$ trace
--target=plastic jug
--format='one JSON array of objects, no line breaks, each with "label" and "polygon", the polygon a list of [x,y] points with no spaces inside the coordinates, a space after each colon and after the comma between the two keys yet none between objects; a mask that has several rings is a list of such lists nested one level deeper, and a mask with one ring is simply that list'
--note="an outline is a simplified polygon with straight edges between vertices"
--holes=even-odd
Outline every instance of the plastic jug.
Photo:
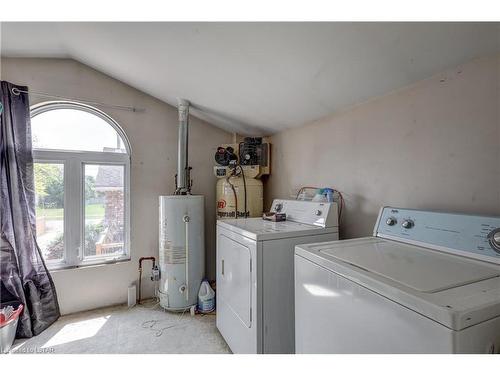
[{"label": "plastic jug", "polygon": [[318,189],[317,188],[316,193],[312,200],[314,202],[327,202],[327,198],[323,192],[324,189]]},{"label": "plastic jug", "polygon": [[211,312],[215,310],[215,294],[214,290],[210,286],[207,280],[204,280],[201,284],[198,295],[198,310],[203,313]]},{"label": "plastic jug", "polygon": [[325,195],[327,202],[334,202],[334,190],[330,188],[324,188],[323,190],[323,194]]}]

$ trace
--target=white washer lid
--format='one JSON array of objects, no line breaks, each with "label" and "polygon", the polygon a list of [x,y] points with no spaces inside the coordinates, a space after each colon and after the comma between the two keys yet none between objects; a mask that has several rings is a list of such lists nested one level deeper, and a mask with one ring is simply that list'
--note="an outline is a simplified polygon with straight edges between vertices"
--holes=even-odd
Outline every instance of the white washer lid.
[{"label": "white washer lid", "polygon": [[302,257],[320,266],[317,271],[324,270],[332,272],[440,323],[454,330],[460,330],[496,317],[500,316],[500,266],[495,264],[463,257],[400,242],[373,237],[299,245],[295,246],[295,255]]},{"label": "white washer lid", "polygon": [[379,241],[366,243],[362,245],[358,243],[349,245],[345,243],[340,246],[320,250],[320,252],[337,259],[389,279],[413,289],[422,292],[432,293],[495,277],[500,275],[499,270],[491,267],[487,264],[478,264],[472,263],[465,258],[445,254],[395,242],[383,241]]},{"label": "white washer lid", "polygon": [[246,219],[232,219],[218,220],[217,225],[237,233],[254,240],[266,240],[304,236],[324,233],[337,232],[338,228],[337,227],[327,228],[290,221],[276,222],[268,221],[261,218],[248,218]]}]

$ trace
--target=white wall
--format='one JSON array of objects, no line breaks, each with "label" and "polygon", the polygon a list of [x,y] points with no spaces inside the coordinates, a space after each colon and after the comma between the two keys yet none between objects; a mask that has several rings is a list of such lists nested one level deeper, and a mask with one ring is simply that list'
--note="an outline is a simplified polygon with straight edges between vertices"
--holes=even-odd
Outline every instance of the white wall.
[{"label": "white wall", "polygon": [[[137,280],[138,274],[138,259],[142,256],[158,256],[158,196],[170,194],[174,191],[174,175],[176,171],[177,147],[177,109],[75,61],[62,59],[33,59],[1,58],[1,79],[17,84],[26,85],[32,90],[70,97],[88,99],[114,104],[128,105],[147,109],[142,113],[102,108],[121,125],[130,140],[132,149],[131,168],[131,261],[117,264],[58,271],[52,272],[56,286],[62,314],[126,302],[126,288]],[[231,141],[231,135],[201,120],[191,117],[189,157],[194,179],[193,193],[205,195],[207,274],[209,278],[215,278],[215,178],[213,174],[213,157],[217,144]],[[152,289],[147,271],[143,280],[144,290],[143,295],[151,295]],[[44,100],[37,97],[31,97],[31,105]]]},{"label": "white wall", "polygon": [[299,187],[307,185],[336,187],[343,192],[347,201],[346,213],[341,228],[341,237],[348,238],[371,235],[379,208],[383,205],[466,212],[479,214],[500,215],[500,128],[499,113],[500,57],[475,60],[413,85],[296,129],[284,131],[273,136],[273,171],[266,185],[266,206],[276,197],[287,197],[295,193]]}]

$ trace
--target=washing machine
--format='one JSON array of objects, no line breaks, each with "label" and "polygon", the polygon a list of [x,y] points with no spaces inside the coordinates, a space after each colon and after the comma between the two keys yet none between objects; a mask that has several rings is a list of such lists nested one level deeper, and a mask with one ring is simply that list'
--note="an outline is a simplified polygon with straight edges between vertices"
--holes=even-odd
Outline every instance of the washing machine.
[{"label": "washing machine", "polygon": [[216,325],[233,353],[294,353],[294,247],[299,244],[323,241],[338,240],[338,211],[337,204],[306,201],[282,200],[273,200],[272,211],[286,214],[287,220],[282,222],[272,222],[257,218],[218,220],[217,225],[217,264],[216,268],[217,286],[217,306]]},{"label": "washing machine", "polygon": [[385,207],[380,212],[372,237],[297,246],[295,252],[295,297],[296,353],[499,353],[500,346],[500,218]]}]

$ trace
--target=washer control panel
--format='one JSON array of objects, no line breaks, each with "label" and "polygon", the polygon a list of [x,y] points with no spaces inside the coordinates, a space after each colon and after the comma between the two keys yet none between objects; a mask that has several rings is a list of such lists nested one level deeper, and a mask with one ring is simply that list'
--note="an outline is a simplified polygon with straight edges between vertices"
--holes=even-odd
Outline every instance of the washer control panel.
[{"label": "washer control panel", "polygon": [[286,214],[286,220],[323,227],[334,227],[338,226],[338,210],[336,202],[315,202],[309,201],[289,200],[275,199],[271,206],[271,212],[284,213]]},{"label": "washer control panel", "polygon": [[374,236],[394,238],[406,242],[418,242],[433,248],[459,254],[466,255],[496,262],[500,262],[500,217],[492,217],[430,211],[426,211],[389,207],[383,207],[380,212],[374,232]]}]

